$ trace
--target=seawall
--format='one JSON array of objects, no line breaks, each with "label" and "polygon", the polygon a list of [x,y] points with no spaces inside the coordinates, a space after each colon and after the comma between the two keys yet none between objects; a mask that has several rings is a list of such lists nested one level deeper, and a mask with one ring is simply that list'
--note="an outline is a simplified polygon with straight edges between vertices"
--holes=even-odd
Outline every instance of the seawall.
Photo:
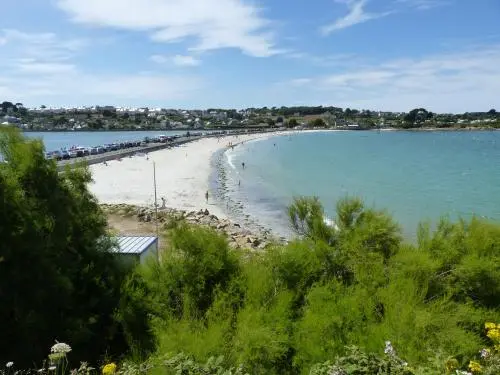
[{"label": "seawall", "polygon": [[196,136],[179,138],[171,142],[149,144],[145,146],[129,148],[120,150],[107,152],[102,154],[85,156],[73,159],[58,161],[57,166],[58,171],[63,171],[68,166],[73,167],[84,164],[85,165],[89,165],[101,163],[126,157],[134,155],[138,153],[147,153],[160,150],[194,141],[206,137],[211,137],[211,135],[206,136]]}]

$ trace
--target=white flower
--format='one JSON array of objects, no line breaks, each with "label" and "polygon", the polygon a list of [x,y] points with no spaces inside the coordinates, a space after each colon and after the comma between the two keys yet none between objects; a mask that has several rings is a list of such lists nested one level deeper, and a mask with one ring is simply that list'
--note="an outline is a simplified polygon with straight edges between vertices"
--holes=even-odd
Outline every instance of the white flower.
[{"label": "white flower", "polygon": [[7,362],[6,367],[9,368],[13,366],[14,364],[14,362],[10,361],[11,362]]},{"label": "white flower", "polygon": [[487,349],[482,349],[480,352],[480,357],[484,359],[488,357],[490,354],[489,350]]},{"label": "white flower", "polygon": [[52,371],[56,370],[56,366],[51,366],[47,369],[50,371]]},{"label": "white flower", "polygon": [[390,341],[386,341],[385,344],[384,354],[391,355],[391,356],[395,355],[395,351]]},{"label": "white flower", "polygon": [[456,370],[456,375],[474,375],[470,372],[460,370]]},{"label": "white flower", "polygon": [[72,350],[70,346],[68,344],[64,343],[60,343],[56,341],[56,344],[52,346],[51,351],[53,353],[64,353],[64,354],[68,353]]}]

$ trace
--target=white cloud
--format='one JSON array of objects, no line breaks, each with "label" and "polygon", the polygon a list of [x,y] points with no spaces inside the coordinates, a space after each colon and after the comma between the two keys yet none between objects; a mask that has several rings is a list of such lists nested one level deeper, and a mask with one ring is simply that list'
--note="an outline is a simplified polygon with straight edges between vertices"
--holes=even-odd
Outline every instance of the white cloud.
[{"label": "white cloud", "polygon": [[410,6],[419,10],[427,10],[438,7],[451,4],[449,3],[451,2],[444,0],[395,0],[395,3],[402,4]]},{"label": "white cloud", "polygon": [[291,52],[283,55],[284,57],[295,60],[303,61],[314,65],[323,67],[340,66],[352,66],[359,63],[358,61],[358,57],[353,54],[337,54],[327,55],[321,56],[307,53],[299,52]]},{"label": "white cloud", "polygon": [[237,48],[249,55],[261,57],[269,56],[281,52],[275,48],[274,36],[269,32],[270,22],[261,16],[261,10],[256,7],[247,4],[242,0],[85,0],[57,0],[58,6],[70,15],[73,21],[86,24],[148,32],[155,41],[164,42],[175,42],[192,36],[197,42],[189,49],[199,51],[204,51],[225,48]]},{"label": "white cloud", "polygon": [[301,87],[306,85],[312,82],[312,79],[310,78],[298,78],[290,80],[290,83],[292,86]]},{"label": "white cloud", "polygon": [[[438,112],[463,112],[495,107],[497,94],[500,90],[500,71],[495,67],[500,66],[500,45],[491,45],[478,48],[446,53],[415,59],[392,60],[375,64],[366,64],[361,68],[348,68],[343,71],[324,76],[297,78],[302,83],[299,94],[292,89],[297,86],[297,80],[290,80],[288,84],[290,95],[306,95],[312,100],[321,100],[322,104],[329,104],[372,109],[407,110],[422,106]],[[328,97],[328,103],[324,102]]]},{"label": "white cloud", "polygon": [[198,59],[192,56],[176,55],[173,58],[173,60],[174,64],[180,66],[197,66],[201,64],[201,60]]},{"label": "white cloud", "polygon": [[170,57],[162,55],[151,55],[150,60],[158,64],[164,64],[171,63],[177,66],[184,67],[192,67],[201,65],[201,60],[193,56],[187,55],[175,55]]},{"label": "white cloud", "polygon": [[47,104],[86,105],[101,104],[132,104],[153,102],[157,101],[164,102],[185,99],[202,87],[202,82],[196,77],[173,75],[167,75],[156,73],[142,74],[94,74],[76,70],[69,72],[65,70],[58,73],[54,70],[49,73],[39,74],[35,81],[32,76],[23,75],[19,72],[13,75],[0,77],[0,96],[12,100],[34,105]]},{"label": "white cloud", "polygon": [[21,62],[17,64],[17,68],[20,74],[24,73],[35,74],[66,74],[75,71],[76,67],[72,64],[40,62],[35,61],[27,61]]},{"label": "white cloud", "polygon": [[164,64],[170,61],[169,57],[161,55],[152,55],[151,57],[150,55],[150,60],[158,64]]},{"label": "white cloud", "polygon": [[325,35],[331,34],[333,32],[339,30],[375,19],[382,18],[394,12],[372,13],[366,12],[364,8],[368,0],[337,0],[338,3],[346,4],[349,10],[349,13],[343,17],[338,19],[333,23],[326,25],[321,28],[321,32]]},{"label": "white cloud", "polygon": [[197,77],[186,75],[170,75],[154,72],[109,73],[89,72],[78,65],[78,57],[85,43],[78,39],[63,39],[52,33],[26,33],[16,30],[7,30],[2,36],[7,40],[0,55],[0,68],[3,73],[0,77],[0,97],[13,101],[17,101],[32,105],[51,104],[60,104],[75,105],[92,104],[146,103],[150,101],[167,101],[185,98],[202,88],[202,81]]}]

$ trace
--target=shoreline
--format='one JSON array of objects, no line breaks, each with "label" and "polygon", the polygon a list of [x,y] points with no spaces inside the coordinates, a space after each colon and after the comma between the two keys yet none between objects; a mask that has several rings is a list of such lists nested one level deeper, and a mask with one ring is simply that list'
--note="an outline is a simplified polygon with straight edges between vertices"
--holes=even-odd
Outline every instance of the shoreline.
[{"label": "shoreline", "polygon": [[[207,211],[218,220],[226,220],[232,224],[236,224],[244,231],[255,234],[263,234],[286,240],[275,229],[261,225],[258,218],[251,217],[243,212],[241,203],[229,201],[224,193],[224,182],[221,178],[222,164],[230,143],[236,148],[247,142],[261,141],[280,136],[290,136],[298,134],[324,132],[333,132],[338,130],[317,129],[319,130],[294,130],[222,136],[218,139],[214,137],[203,138],[175,147],[151,152],[147,155],[141,156],[135,155],[119,160],[108,161],[106,166],[102,163],[89,166],[93,179],[89,187],[101,205],[127,205],[149,209],[154,208],[154,194],[153,161],[156,169],[157,195],[157,203],[161,210],[169,210],[173,212],[197,213]],[[205,194],[208,190],[210,199],[205,200]]]},{"label": "shoreline", "polygon": [[[175,147],[152,152],[145,156],[132,155],[121,160],[109,160],[106,165],[101,163],[90,165],[88,169],[92,172],[93,182],[88,186],[101,204],[126,204],[145,207],[154,207],[154,193],[153,164],[156,170],[157,200],[159,207],[164,206],[172,209],[190,211],[208,210],[217,216],[228,219],[230,217],[220,205],[210,184],[213,173],[212,164],[213,156],[226,150],[230,141],[236,147],[243,142],[259,139],[267,139],[271,137],[296,133],[298,131],[282,131],[251,134],[228,135],[218,138],[213,137],[200,139]],[[207,202],[204,195],[209,190],[209,197]]]}]

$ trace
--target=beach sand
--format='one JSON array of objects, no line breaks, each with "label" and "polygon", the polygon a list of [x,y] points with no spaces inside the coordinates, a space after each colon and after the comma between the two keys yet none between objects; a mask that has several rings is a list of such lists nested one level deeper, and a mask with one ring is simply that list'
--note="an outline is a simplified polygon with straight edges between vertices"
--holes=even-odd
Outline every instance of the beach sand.
[{"label": "beach sand", "polygon": [[96,196],[100,203],[116,204],[123,203],[144,206],[153,206],[154,199],[153,161],[155,162],[156,172],[157,201],[161,208],[164,197],[166,207],[189,211],[195,211],[207,209],[217,216],[223,218],[227,217],[223,210],[216,205],[216,199],[209,193],[208,204],[205,198],[206,191],[210,191],[210,179],[212,171],[211,160],[214,153],[226,147],[231,141],[234,145],[259,138],[268,138],[276,134],[283,135],[290,134],[290,132],[281,132],[221,137],[219,141],[217,138],[206,138],[188,143],[178,147],[152,152],[147,156],[136,156],[110,161],[106,164],[95,164],[90,166],[94,182],[89,186],[92,193]]}]

